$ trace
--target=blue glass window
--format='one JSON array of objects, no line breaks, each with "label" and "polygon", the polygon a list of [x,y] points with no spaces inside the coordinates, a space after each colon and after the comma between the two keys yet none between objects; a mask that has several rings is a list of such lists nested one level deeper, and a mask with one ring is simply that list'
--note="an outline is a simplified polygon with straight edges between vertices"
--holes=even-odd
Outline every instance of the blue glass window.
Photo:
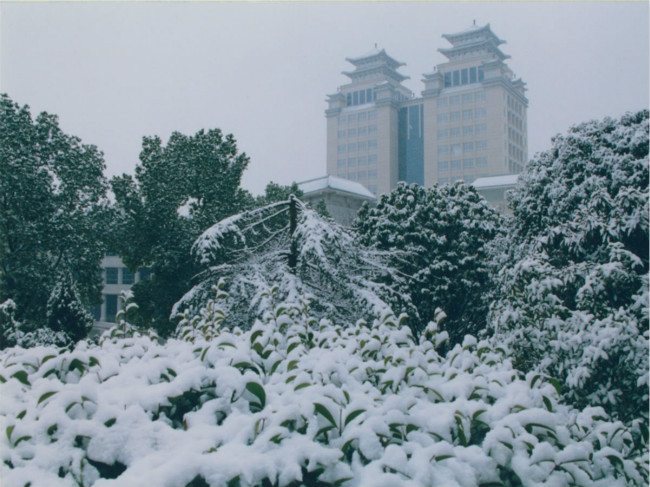
[{"label": "blue glass window", "polygon": [[347,106],[353,105],[352,104],[352,96],[349,92],[346,97],[347,101]]},{"label": "blue glass window", "polygon": [[118,295],[105,295],[105,309],[106,315],[105,317],[107,322],[115,322],[117,311],[117,303]]},{"label": "blue glass window", "polygon": [[366,95],[365,90],[361,90],[359,94],[359,103],[361,104],[365,104],[366,101],[365,98]]},{"label": "blue glass window", "polygon": [[478,69],[478,79],[479,81],[483,81],[484,79],[484,73],[482,68],[480,66]]},{"label": "blue glass window", "polygon": [[447,87],[451,87],[452,85],[452,76],[451,72],[448,72],[444,74],[444,84],[445,88]]},{"label": "blue glass window", "polygon": [[367,90],[366,88],[366,99],[368,103],[372,101],[372,89],[368,88]]},{"label": "blue glass window", "polygon": [[358,92],[355,91],[353,94],[353,105],[357,105],[359,103],[358,96]]},{"label": "blue glass window", "polygon": [[129,271],[129,269],[127,268],[122,268],[122,284],[133,284],[135,279],[135,276],[133,272]]},{"label": "blue glass window", "polygon": [[475,83],[477,80],[477,68],[475,67],[471,67],[469,71],[470,84],[471,83]]},{"label": "blue glass window", "polygon": [[457,70],[453,72],[453,86],[457,86],[460,85],[460,72]]},{"label": "blue glass window", "polygon": [[461,70],[461,81],[462,85],[468,84],[469,80],[468,75],[468,70],[469,69],[465,68]]},{"label": "blue glass window", "polygon": [[111,268],[106,268],[106,274],[105,283],[108,284],[117,284],[118,282],[118,268],[114,268],[110,267]]}]

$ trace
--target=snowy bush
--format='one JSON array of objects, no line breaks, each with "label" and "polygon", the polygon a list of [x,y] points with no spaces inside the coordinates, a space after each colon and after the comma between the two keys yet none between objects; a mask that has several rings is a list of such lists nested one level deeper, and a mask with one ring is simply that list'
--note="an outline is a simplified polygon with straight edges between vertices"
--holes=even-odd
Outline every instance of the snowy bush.
[{"label": "snowy bush", "polygon": [[311,300],[311,311],[317,318],[327,317],[340,323],[354,324],[358,319],[371,319],[386,308],[388,298],[397,303],[406,301],[390,287],[380,282],[382,276],[393,274],[394,270],[385,264],[387,257],[385,253],[369,250],[360,245],[354,234],[331,220],[321,216],[298,200],[294,199],[275,203],[230,217],[212,226],[197,239],[192,250],[195,257],[206,269],[196,278],[198,282],[174,308],[174,313],[185,313],[186,318],[195,315],[213,295],[212,287],[224,278],[228,297],[221,305],[226,312],[223,327],[248,326],[262,316],[264,310],[273,305],[266,290],[277,287],[275,300],[297,302],[305,295]]},{"label": "snowy bush", "polygon": [[486,318],[493,287],[493,273],[489,249],[490,243],[499,235],[503,219],[473,188],[462,183],[426,188],[413,184],[399,183],[396,189],[381,198],[375,209],[363,206],[354,225],[364,243],[391,253],[391,264],[404,276],[401,282],[388,275],[388,283],[410,297],[415,307],[410,325],[418,333],[433,319],[437,308],[441,308],[447,316],[444,326],[449,333],[452,343],[460,343],[467,332],[476,335],[486,327]]},{"label": "snowy bush", "polygon": [[511,345],[515,365],[523,371],[535,370],[556,377],[561,381],[565,397],[577,406],[599,405],[626,421],[648,417],[648,234],[648,110],[616,120],[593,121],[572,128],[567,135],[556,137],[551,150],[540,154],[529,164],[510,200],[514,215],[508,239],[512,244],[508,264],[501,273],[501,294],[493,309],[494,341]]},{"label": "snowy bush", "polygon": [[648,480],[647,424],[631,427],[608,421],[602,408],[573,409],[558,402],[558,384],[535,372],[521,378],[500,350],[469,336],[443,356],[435,350],[447,336],[432,322],[418,343],[394,315],[387,312],[370,325],[363,321],[345,328],[327,320],[315,321],[306,303],[279,302],[248,330],[222,328],[211,321],[224,315],[219,305],[227,300],[221,290],[198,320],[183,323],[185,340],[170,339],[166,344],[132,332],[116,336],[114,329],[95,346],[83,340],[71,352],[49,347],[7,349],[1,357],[0,449],[3,486],[171,486],[208,485],[227,486],[466,485],[589,485],[606,486],[645,485]]},{"label": "snowy bush", "polygon": [[57,281],[50,295],[47,305],[47,323],[48,327],[55,332],[62,332],[68,335],[74,343],[86,337],[92,327],[94,320],[93,316],[85,309],[80,300],[76,285],[72,280],[71,276],[67,275],[61,275]]}]

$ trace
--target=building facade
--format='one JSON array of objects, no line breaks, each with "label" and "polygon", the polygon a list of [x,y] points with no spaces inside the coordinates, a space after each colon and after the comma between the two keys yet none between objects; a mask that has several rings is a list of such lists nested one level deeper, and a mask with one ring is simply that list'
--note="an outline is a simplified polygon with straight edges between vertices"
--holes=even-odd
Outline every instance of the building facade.
[{"label": "building facade", "polygon": [[356,69],[343,73],[351,80],[327,98],[327,173],[361,183],[376,195],[390,192],[399,180],[428,186],[461,180],[470,183],[478,178],[520,173],[527,159],[527,115],[528,101],[525,95],[525,83],[516,77],[505,62],[509,57],[498,47],[504,42],[493,33],[489,25],[481,27],[474,25],[463,32],[442,35],[452,46],[438,50],[449,60],[436,66],[433,73],[423,74],[424,89],[418,98],[401,83],[408,78],[397,70],[405,65],[392,58],[383,50],[348,60]]}]

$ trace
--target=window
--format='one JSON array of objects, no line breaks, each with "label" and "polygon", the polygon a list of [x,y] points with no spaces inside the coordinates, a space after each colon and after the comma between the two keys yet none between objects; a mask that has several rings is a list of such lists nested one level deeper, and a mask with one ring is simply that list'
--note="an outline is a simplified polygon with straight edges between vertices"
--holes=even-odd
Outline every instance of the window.
[{"label": "window", "polygon": [[449,97],[449,105],[451,106],[455,106],[460,104],[460,96],[458,95],[454,95]]},{"label": "window", "polygon": [[110,267],[105,269],[106,274],[105,281],[106,284],[118,284],[118,268],[117,268]]},{"label": "window", "polygon": [[356,143],[351,143],[347,145],[347,148],[348,152],[355,152],[357,150],[356,145]]},{"label": "window", "polygon": [[459,127],[453,127],[451,128],[450,129],[450,136],[451,138],[455,138],[460,137],[461,133],[461,128]]},{"label": "window", "polygon": [[369,88],[367,89],[366,90],[366,102],[369,103],[372,101],[372,90],[373,89]]},{"label": "window", "polygon": [[357,133],[358,136],[365,136],[367,132],[367,130],[366,126],[362,126],[358,128]]},{"label": "window", "polygon": [[357,159],[353,157],[348,159],[348,166],[349,168],[353,168],[356,167]]},{"label": "window", "polygon": [[353,95],[353,105],[357,105],[359,102],[358,96],[358,92],[354,91],[352,95]]},{"label": "window", "polygon": [[347,134],[346,130],[338,130],[338,138],[340,139],[345,138]]},{"label": "window", "polygon": [[455,122],[460,121],[460,115],[461,115],[460,111],[450,112],[450,122]]},{"label": "window", "polygon": [[438,113],[437,122],[440,123],[447,123],[449,119],[448,114],[449,113],[440,113],[439,115]]},{"label": "window", "polygon": [[359,93],[359,103],[361,104],[365,104],[366,102],[366,94],[365,90],[361,90]]},{"label": "window", "polygon": [[339,159],[337,165],[338,169],[344,169],[346,166],[346,159]]},{"label": "window", "polygon": [[347,107],[352,105],[352,94],[350,93],[349,92],[346,96]]},{"label": "window", "polygon": [[358,151],[364,151],[367,149],[367,145],[366,141],[361,141],[357,143],[358,149]]},{"label": "window", "polygon": [[487,130],[487,128],[486,124],[477,124],[475,127],[475,134],[478,135],[486,134]]},{"label": "window", "polygon": [[472,120],[473,111],[470,109],[466,110],[463,110],[462,113],[462,118],[464,121],[471,120]]},{"label": "window", "polygon": [[476,114],[476,118],[485,118],[486,116],[486,108],[484,107],[479,107],[481,108],[477,108],[475,112]]},{"label": "window", "polygon": [[115,322],[117,312],[118,308],[118,295],[110,294],[106,294],[108,295],[104,295],[105,307],[106,316],[105,317],[107,322]]},{"label": "window", "polygon": [[99,305],[94,305],[92,309],[92,315],[95,321],[99,321],[101,318],[101,304],[97,304]]},{"label": "window", "polygon": [[[376,164],[377,162],[377,155],[369,155],[368,158],[368,163],[369,165]],[[370,172],[369,173],[370,175]]]},{"label": "window", "polygon": [[339,145],[338,146],[338,154],[344,154],[346,151],[346,146],[345,144],[341,144]]},{"label": "window", "polygon": [[443,140],[448,138],[449,134],[449,130],[447,129],[439,129],[437,132],[437,136],[439,140]]},{"label": "window", "polygon": [[471,67],[469,73],[470,83],[475,83],[477,80],[477,68],[475,67]]},{"label": "window", "polygon": [[478,78],[479,82],[480,82],[484,80],[484,72],[482,68],[480,66],[478,69]]},{"label": "window", "polygon": [[358,121],[361,122],[365,122],[367,118],[367,113],[365,112],[358,114]]},{"label": "window", "polygon": [[463,144],[463,153],[470,153],[474,151],[474,143],[472,142],[466,142],[464,143]]},{"label": "window", "polygon": [[461,161],[459,160],[452,160],[451,163],[451,170],[453,171],[457,171],[461,169]]},{"label": "window", "polygon": [[[377,178],[377,170],[375,169],[373,169],[368,171],[368,179],[371,180],[376,180]],[[376,189],[375,190],[376,192]]]},{"label": "window", "polygon": [[460,85],[460,72],[457,70],[453,72],[453,86],[457,86]]},{"label": "window", "polygon": [[343,125],[347,124],[347,116],[345,115],[343,115],[339,117],[338,121],[339,125]]},{"label": "window", "polygon": [[361,180],[365,180],[367,176],[367,172],[365,171],[359,171],[358,174],[358,179]]},{"label": "window", "polygon": [[463,168],[466,169],[472,169],[474,166],[474,159],[470,158],[466,159],[463,159]]},{"label": "window", "polygon": [[128,270],[130,269],[124,267],[123,269],[122,267],[122,284],[134,284],[135,276],[136,275],[132,272]]},{"label": "window", "polygon": [[446,97],[439,97],[437,101],[437,105],[439,108],[444,107],[446,107],[448,104],[448,98]]},{"label": "window", "polygon": [[357,173],[355,172],[349,172],[348,175],[348,179],[354,181],[356,181]]},{"label": "window", "polygon": [[377,132],[377,125],[373,124],[368,126],[368,135],[375,135]]},{"label": "window", "polygon": [[449,154],[449,146],[447,145],[439,145],[438,148],[438,155],[445,155]]},{"label": "window", "polygon": [[475,94],[475,101],[477,102],[481,102],[486,100],[486,95],[484,91],[480,91],[476,93]]},{"label": "window", "polygon": [[461,84],[463,85],[468,84],[469,81],[468,70],[469,69],[465,68],[461,70]]},{"label": "window", "polygon": [[449,169],[449,162],[447,161],[438,161],[438,171],[448,171]]},{"label": "window", "polygon": [[348,123],[351,123],[356,122],[356,114],[352,114],[348,115]]},{"label": "window", "polygon": [[356,137],[357,133],[357,132],[356,128],[349,128],[347,131],[348,138],[349,137]]},{"label": "window", "polygon": [[444,74],[444,84],[445,88],[447,87],[451,87],[452,85],[452,73],[450,72],[448,72]]},{"label": "window", "polygon": [[464,126],[463,129],[463,135],[464,137],[471,136],[474,134],[474,128],[471,124],[470,126]]},{"label": "window", "polygon": [[476,149],[477,151],[482,150],[487,150],[487,142],[486,140],[476,141]]},{"label": "window", "polygon": [[367,163],[367,157],[365,156],[361,156],[357,158],[358,166],[360,167],[364,166],[365,167]]},{"label": "window", "polygon": [[451,144],[450,149],[451,154],[453,155],[457,155],[461,154],[461,144],[457,143],[459,144]]},{"label": "window", "polygon": [[368,140],[367,143],[368,150],[375,149],[377,148],[377,140],[375,139],[370,139],[372,140]]},{"label": "window", "polygon": [[368,120],[376,120],[377,116],[377,112],[374,110],[371,111],[367,113]]},{"label": "window", "polygon": [[473,94],[471,93],[467,94],[463,94],[462,97],[462,104],[469,104],[473,102]]}]

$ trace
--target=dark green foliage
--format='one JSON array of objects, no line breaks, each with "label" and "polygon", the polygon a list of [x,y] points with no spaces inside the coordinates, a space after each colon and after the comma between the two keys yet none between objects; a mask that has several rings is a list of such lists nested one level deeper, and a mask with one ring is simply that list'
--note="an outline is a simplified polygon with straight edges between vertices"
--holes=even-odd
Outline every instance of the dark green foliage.
[{"label": "dark green foliage", "polygon": [[493,285],[489,251],[489,245],[500,232],[502,217],[484,201],[474,189],[461,183],[429,188],[401,183],[392,193],[382,196],[376,208],[362,207],[355,225],[363,243],[392,254],[392,263],[399,271],[404,280],[402,285],[389,276],[386,282],[409,295],[416,309],[410,327],[418,334],[434,319],[436,308],[441,308],[448,316],[442,327],[450,334],[451,343],[459,343],[465,334],[476,334],[485,328],[488,305]]},{"label": "dark green foliage", "polygon": [[111,185],[116,197],[115,249],[130,269],[149,267],[152,272],[152,279],[135,284],[133,291],[139,308],[138,325],[152,325],[164,336],[175,328],[170,318],[171,307],[190,287],[190,280],[199,271],[190,254],[192,243],[210,225],[253,204],[253,198],[239,187],[242,175],[250,159],[244,154],[239,154],[233,135],[224,136],[218,128],[206,131],[202,130],[191,136],[174,132],[165,147],[159,137],[145,137],[135,178],[125,175],[111,179]]},{"label": "dark green foliage", "polygon": [[538,155],[528,166],[510,200],[514,212],[506,264],[500,275],[500,295],[493,308],[493,321],[497,341],[511,345],[515,365],[523,371],[536,370],[560,379],[565,397],[577,406],[601,405],[610,413],[625,420],[648,416],[648,250],[649,246],[648,203],[648,110],[615,119],[592,121],[571,128],[567,134],[555,138],[551,149]]},{"label": "dark green foliage", "polygon": [[55,332],[64,332],[73,342],[77,342],[86,337],[92,326],[94,321],[92,316],[83,306],[80,300],[78,291],[72,279],[69,275],[63,274],[59,278],[51,294],[47,304],[47,326]]},{"label": "dark green foliage", "polygon": [[107,232],[108,213],[106,195],[107,185],[103,175],[104,165],[103,157],[96,147],[83,144],[78,138],[64,134],[59,127],[56,116],[42,113],[33,121],[27,106],[21,108],[5,95],[1,95],[0,105],[0,303],[10,298],[15,302],[17,319],[28,329],[43,327],[46,317],[46,304],[58,274],[63,272],[74,275],[79,288],[79,298],[85,309],[99,302],[101,293],[100,262],[105,250],[103,237]]}]

